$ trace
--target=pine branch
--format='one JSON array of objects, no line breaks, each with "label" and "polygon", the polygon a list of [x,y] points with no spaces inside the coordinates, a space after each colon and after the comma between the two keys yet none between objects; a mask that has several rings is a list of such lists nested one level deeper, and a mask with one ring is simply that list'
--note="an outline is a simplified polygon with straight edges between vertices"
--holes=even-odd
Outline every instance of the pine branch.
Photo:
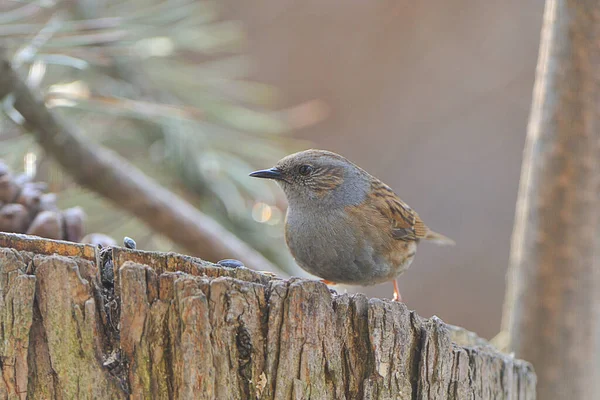
[{"label": "pine branch", "polygon": [[148,225],[185,249],[190,253],[212,261],[224,258],[237,258],[251,268],[274,272],[279,270],[260,254],[208,216],[152,180],[141,171],[113,152],[99,145],[91,145],[82,139],[76,129],[61,120],[45,106],[40,94],[30,89],[11,66],[4,50],[0,48],[0,100],[11,93],[14,97],[14,108],[23,116],[26,126],[46,152],[54,157],[65,170],[81,185],[103,196],[142,220]]}]

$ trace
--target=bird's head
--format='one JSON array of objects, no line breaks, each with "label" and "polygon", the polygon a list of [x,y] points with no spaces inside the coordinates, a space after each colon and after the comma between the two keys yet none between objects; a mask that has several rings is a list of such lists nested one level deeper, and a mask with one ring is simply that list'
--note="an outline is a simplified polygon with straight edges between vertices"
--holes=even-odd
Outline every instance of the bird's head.
[{"label": "bird's head", "polygon": [[273,168],[251,172],[250,177],[273,179],[282,187],[291,206],[296,205],[318,206],[326,204],[344,206],[352,204],[356,204],[364,199],[368,186],[367,181],[368,174],[347,159],[335,153],[323,150],[307,150],[289,155],[277,162]]}]

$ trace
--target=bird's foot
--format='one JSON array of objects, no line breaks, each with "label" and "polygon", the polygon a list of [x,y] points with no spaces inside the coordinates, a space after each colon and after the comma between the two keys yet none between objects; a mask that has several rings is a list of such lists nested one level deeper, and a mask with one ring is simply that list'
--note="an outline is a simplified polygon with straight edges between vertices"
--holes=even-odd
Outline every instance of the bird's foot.
[{"label": "bird's foot", "polygon": [[328,285],[336,285],[336,283],[334,282],[323,279],[320,280],[320,281],[325,284]]},{"label": "bird's foot", "polygon": [[398,283],[396,279],[394,279],[393,282],[394,290],[393,297],[392,301],[398,302],[402,302],[402,297],[399,290]]}]

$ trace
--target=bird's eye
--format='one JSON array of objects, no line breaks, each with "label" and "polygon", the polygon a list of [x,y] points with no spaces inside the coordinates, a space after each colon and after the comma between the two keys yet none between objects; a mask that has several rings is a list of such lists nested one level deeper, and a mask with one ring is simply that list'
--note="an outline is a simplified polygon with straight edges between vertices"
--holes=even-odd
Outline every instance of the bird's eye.
[{"label": "bird's eye", "polygon": [[304,176],[308,175],[313,171],[313,167],[309,165],[303,165],[299,167],[299,171],[300,175]]}]

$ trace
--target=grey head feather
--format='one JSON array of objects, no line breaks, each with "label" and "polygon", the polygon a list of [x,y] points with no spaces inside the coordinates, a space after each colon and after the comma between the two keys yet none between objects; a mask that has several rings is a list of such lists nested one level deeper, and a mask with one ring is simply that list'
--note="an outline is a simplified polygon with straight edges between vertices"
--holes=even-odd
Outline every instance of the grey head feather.
[{"label": "grey head feather", "polygon": [[[278,181],[286,195],[290,208],[301,209],[317,209],[322,208],[328,210],[338,209],[353,205],[358,205],[364,201],[370,188],[371,176],[366,172],[348,160],[334,153],[317,150],[308,150],[303,152],[293,154],[282,159],[276,166],[286,172],[289,179]],[[302,165],[310,165],[315,168],[316,174],[321,170],[335,170],[341,173],[342,183],[328,191],[316,191],[309,185],[303,184],[302,180],[295,177],[297,168]]]}]

